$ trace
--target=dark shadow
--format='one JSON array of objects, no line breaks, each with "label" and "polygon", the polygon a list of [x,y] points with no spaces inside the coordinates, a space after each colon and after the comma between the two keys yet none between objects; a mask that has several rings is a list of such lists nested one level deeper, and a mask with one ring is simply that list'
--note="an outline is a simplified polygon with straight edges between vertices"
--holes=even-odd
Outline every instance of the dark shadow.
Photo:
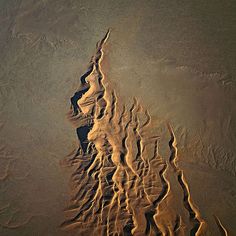
[{"label": "dark shadow", "polygon": [[90,131],[92,127],[92,125],[85,125],[87,126],[83,126],[76,129],[78,139],[79,139],[83,153],[86,153],[88,145],[88,134]]},{"label": "dark shadow", "polygon": [[71,97],[71,103],[74,113],[75,116],[79,114],[78,113],[82,111],[78,104],[78,100],[81,99],[81,98],[83,95],[84,94],[89,90],[89,85],[87,85],[87,86],[80,90],[75,93],[73,97]]},{"label": "dark shadow", "polygon": [[75,93],[73,97],[71,97],[71,104],[73,108],[75,117],[80,111],[81,113],[81,109],[77,103],[79,99],[81,99],[83,95],[84,94],[88,91],[90,87],[89,83],[87,83],[86,78],[92,73],[93,69],[93,64],[91,64],[88,69],[86,73],[83,74],[80,78],[81,85],[81,89],[80,89]]},{"label": "dark shadow", "polygon": [[94,65],[92,64],[91,64],[88,69],[87,72],[83,74],[80,78],[81,84],[84,85],[87,83],[86,80],[87,77],[92,73]]},{"label": "dark shadow", "polygon": [[129,220],[125,226],[123,228],[123,235],[126,236],[132,236],[132,229],[134,228],[134,224],[133,224],[132,220]]}]

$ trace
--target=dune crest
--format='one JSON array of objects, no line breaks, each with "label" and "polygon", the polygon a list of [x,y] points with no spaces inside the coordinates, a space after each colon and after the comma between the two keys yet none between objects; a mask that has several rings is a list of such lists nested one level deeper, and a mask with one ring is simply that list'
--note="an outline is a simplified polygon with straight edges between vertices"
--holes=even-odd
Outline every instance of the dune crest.
[{"label": "dune crest", "polygon": [[[110,88],[102,70],[103,66],[104,46],[110,35],[109,29],[105,36],[97,45],[95,54],[91,59],[87,71],[82,75],[79,88],[71,99],[71,108],[68,114],[68,119],[75,126],[80,146],[66,158],[65,163],[73,169],[71,180],[71,201],[65,211],[66,219],[61,225],[62,229],[74,231],[76,235],[186,235],[204,235],[207,226],[193,200],[183,171],[178,167],[177,142],[173,129],[170,124],[167,125],[170,135],[169,145],[170,153],[169,159],[161,157],[158,150],[159,146],[159,135],[151,135],[151,118],[147,110],[144,110],[135,97],[130,106],[122,103],[114,90]],[[176,196],[176,188],[181,194]]]}]

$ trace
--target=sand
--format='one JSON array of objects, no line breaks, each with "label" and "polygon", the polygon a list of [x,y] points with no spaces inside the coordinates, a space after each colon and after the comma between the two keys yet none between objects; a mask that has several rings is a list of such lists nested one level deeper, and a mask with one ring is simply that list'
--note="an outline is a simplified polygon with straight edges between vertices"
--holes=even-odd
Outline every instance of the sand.
[{"label": "sand", "polygon": [[0,170],[0,235],[203,235],[235,235],[236,207],[235,114],[235,26],[234,2],[204,2],[140,1],[40,1],[0,1],[1,76],[0,83]]}]

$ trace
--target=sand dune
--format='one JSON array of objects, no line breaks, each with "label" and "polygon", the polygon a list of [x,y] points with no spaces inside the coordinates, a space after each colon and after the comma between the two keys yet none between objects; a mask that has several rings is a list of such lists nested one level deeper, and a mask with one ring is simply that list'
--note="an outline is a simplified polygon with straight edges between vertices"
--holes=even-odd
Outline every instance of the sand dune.
[{"label": "sand dune", "polygon": [[[61,229],[71,231],[75,235],[182,235],[207,235],[208,224],[202,217],[191,193],[183,171],[178,165],[177,138],[174,132],[174,128],[167,122],[166,129],[169,134],[169,157],[164,158],[159,153],[159,134],[151,135],[152,123],[148,110],[144,109],[135,97],[131,105],[123,104],[103,72],[103,60],[106,43],[109,37],[110,30],[97,45],[95,54],[91,59],[87,70],[81,78],[80,86],[71,99],[71,108],[67,117],[76,129],[78,140],[78,148],[62,162],[73,170],[71,177],[71,200],[65,211],[66,220],[61,224]],[[222,235],[227,235],[227,231],[215,215],[216,222]]]},{"label": "sand dune", "polygon": [[[236,1],[214,1],[130,0],[84,0],[1,0],[0,5],[0,205],[0,236],[23,236],[125,235],[236,235],[236,105],[236,49]],[[112,31],[105,34],[109,26]]]}]

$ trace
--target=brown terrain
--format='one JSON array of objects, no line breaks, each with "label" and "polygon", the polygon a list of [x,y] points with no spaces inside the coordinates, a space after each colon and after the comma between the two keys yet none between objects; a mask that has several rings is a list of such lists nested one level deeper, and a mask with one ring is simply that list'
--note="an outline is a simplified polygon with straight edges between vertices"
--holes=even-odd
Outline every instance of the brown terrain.
[{"label": "brown terrain", "polygon": [[236,235],[236,126],[235,122],[236,114],[235,56],[236,52],[236,4],[232,1],[123,1],[25,0],[0,0],[0,67],[0,236],[108,235],[161,236],[183,235],[198,236]]}]

